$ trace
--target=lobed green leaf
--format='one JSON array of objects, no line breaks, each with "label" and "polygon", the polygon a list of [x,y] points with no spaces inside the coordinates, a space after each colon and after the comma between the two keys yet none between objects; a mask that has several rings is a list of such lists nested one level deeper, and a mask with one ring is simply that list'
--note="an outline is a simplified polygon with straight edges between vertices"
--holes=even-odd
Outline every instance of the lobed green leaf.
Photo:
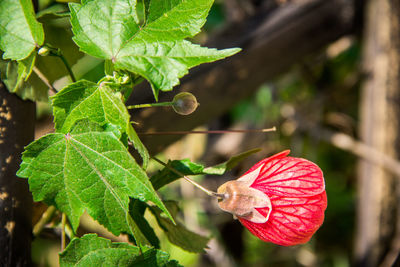
[{"label": "lobed green leaf", "polygon": [[87,234],[80,238],[74,238],[66,248],[60,255],[60,267],[75,267],[98,266],[117,266],[121,267],[136,266],[152,266],[156,267],[173,266],[181,266],[175,261],[169,260],[169,255],[165,252],[147,247],[142,248],[142,250],[135,246],[130,245],[126,243],[113,243],[107,239],[99,237],[95,234]]},{"label": "lobed green leaf", "polygon": [[74,229],[78,227],[80,217],[84,210],[108,229],[114,234],[119,235],[122,231],[134,235],[136,230],[134,223],[129,215],[129,198],[133,197],[143,201],[150,201],[154,203],[170,216],[168,211],[157,195],[144,171],[135,161],[124,146],[112,132],[106,131],[97,124],[84,120],[77,123],[70,133],[64,134],[60,133],[48,134],[27,146],[22,157],[23,161],[17,175],[29,179],[29,185],[35,201],[43,201],[49,205],[54,205],[68,216]]},{"label": "lobed green leaf", "polygon": [[4,52],[3,59],[21,60],[27,58],[37,46],[41,46],[44,41],[44,33],[42,25],[36,20],[34,11],[32,1],[28,0],[2,0],[0,3],[0,49]]},{"label": "lobed green leaf", "polygon": [[92,82],[82,80],[69,85],[61,90],[56,95],[52,97],[52,103],[55,120],[55,128],[57,132],[65,133],[69,132],[72,126],[78,121],[85,118],[89,118],[90,120],[102,125],[109,123],[119,126],[122,131],[127,131],[130,116],[122,100],[107,86],[102,84],[98,85]]},{"label": "lobed green leaf", "polygon": [[91,82],[83,80],[69,85],[56,94],[52,99],[53,112],[55,119],[55,128],[57,132],[67,133],[76,122],[82,119],[86,118],[101,125],[110,124],[116,125],[122,133],[126,133],[142,157],[144,167],[146,167],[149,159],[148,152],[140,140],[130,123],[130,116],[121,98],[120,93],[115,92],[104,83],[98,84]]},{"label": "lobed green leaf", "polygon": [[183,39],[193,36],[199,32],[205,21],[213,0],[169,0],[161,1],[157,0],[147,1],[141,5],[140,15],[144,18],[144,22],[141,26],[136,11],[136,1],[130,0],[118,0],[108,1],[95,0],[87,1],[83,4],[70,4],[72,29],[75,35],[74,40],[83,51],[93,56],[109,60],[114,63],[116,69],[126,70],[140,75],[150,81],[156,100],[160,90],[165,91],[171,90],[173,86],[179,84],[179,78],[188,73],[188,69],[203,63],[215,61],[237,53],[240,49],[235,48],[222,50],[210,49],[196,45]]}]

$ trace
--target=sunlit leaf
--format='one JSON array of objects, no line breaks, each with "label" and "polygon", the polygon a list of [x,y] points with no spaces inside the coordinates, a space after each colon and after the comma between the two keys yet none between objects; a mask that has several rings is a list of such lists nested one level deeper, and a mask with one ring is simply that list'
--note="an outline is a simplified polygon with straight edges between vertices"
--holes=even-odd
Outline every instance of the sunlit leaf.
[{"label": "sunlit leaf", "polygon": [[23,154],[21,167],[17,174],[21,177],[29,178],[29,185],[35,201],[43,201],[49,205],[54,205],[67,215],[75,230],[78,226],[80,217],[85,209],[95,219],[116,235],[125,232],[135,235],[135,227],[129,214],[129,196],[144,201],[151,201],[168,214],[168,212],[154,190],[145,172],[135,161],[124,146],[112,132],[106,131],[96,124],[81,120],[68,134],[56,133],[47,135],[28,145]]},{"label": "sunlit leaf", "polygon": [[143,164],[146,168],[149,158],[148,152],[140,140],[135,131],[130,124],[130,116],[121,98],[120,93],[115,92],[103,83],[99,85],[88,81],[82,80],[69,85],[56,94],[52,99],[52,103],[55,120],[55,128],[58,132],[67,133],[70,129],[77,121],[85,118],[103,125],[109,123],[118,126],[122,133],[126,133],[143,158]]},{"label": "sunlit leaf", "polygon": [[140,75],[150,81],[156,99],[160,90],[165,91],[170,90],[179,83],[179,78],[188,73],[188,69],[203,63],[215,61],[237,53],[239,49],[227,49],[223,50],[209,49],[192,43],[183,39],[193,36],[199,32],[205,21],[213,0],[179,0],[151,1],[147,9],[143,13],[147,15],[145,24],[141,27],[136,11],[136,1],[130,0],[118,0],[108,1],[94,0],[87,1],[83,4],[70,4],[71,14],[71,22],[75,36],[74,40],[83,51],[93,56],[111,60],[117,69],[127,70]]},{"label": "sunlit leaf", "polygon": [[107,239],[99,237],[94,234],[87,234],[80,238],[74,238],[67,247],[60,255],[60,267],[72,267],[103,266],[117,266],[121,267],[136,266],[152,266],[156,267],[173,266],[181,266],[175,261],[169,260],[169,255],[165,252],[151,248],[146,247],[141,250],[138,247],[130,245],[126,243],[113,243]]},{"label": "sunlit leaf", "polygon": [[44,41],[44,33],[42,25],[36,20],[33,8],[32,1],[28,0],[21,0],[17,1],[13,0],[2,0],[0,3],[0,49],[4,52],[3,59],[22,60],[29,56],[36,47],[42,45]]}]

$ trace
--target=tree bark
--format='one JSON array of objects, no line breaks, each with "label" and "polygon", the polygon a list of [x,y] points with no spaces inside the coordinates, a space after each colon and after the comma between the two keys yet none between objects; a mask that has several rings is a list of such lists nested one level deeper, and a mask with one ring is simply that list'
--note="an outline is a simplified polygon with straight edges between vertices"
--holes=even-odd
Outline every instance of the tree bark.
[{"label": "tree bark", "polygon": [[25,146],[29,144],[34,138],[35,106],[33,102],[21,100],[17,95],[9,93],[4,84],[0,80],[0,266],[31,266],[31,251],[32,229],[31,223],[32,211],[32,198],[28,188],[27,180],[16,177],[16,173],[19,167],[21,160],[21,154]]},{"label": "tree bark", "polygon": [[[189,130],[225,113],[241,100],[251,95],[265,82],[284,72],[292,65],[303,57],[321,49],[328,44],[344,35],[354,32],[354,26],[355,0],[308,0],[306,1],[296,1],[274,10],[262,10],[243,23],[233,25],[212,37],[206,45],[212,47],[223,48],[237,46],[243,49],[240,53],[230,58],[215,63],[202,66],[193,70],[189,76],[183,79],[182,84],[176,91],[190,91],[196,96],[200,104],[199,108],[189,116],[181,116],[174,113],[171,109],[160,108],[147,109],[133,114],[132,119],[140,123],[136,127],[138,132],[144,132],[148,130],[162,131],[167,130]],[[180,136],[154,136],[142,138],[151,153],[155,153],[161,150],[171,143],[177,140]],[[134,94],[134,103],[144,103],[152,100],[139,97]],[[169,101],[173,97],[171,93],[165,93],[160,97],[160,101]],[[143,90],[139,88],[135,90]]]},{"label": "tree bark", "polygon": [[[366,6],[364,40],[364,67],[366,78],[362,91],[360,106],[360,130],[361,140],[368,145],[385,154],[394,158],[399,158],[399,145],[400,87],[400,23],[399,19],[400,9],[400,1],[392,0],[370,0]],[[399,209],[398,205],[400,198],[399,177],[395,177],[377,165],[361,160],[359,165],[358,180],[359,193],[355,248],[355,258],[357,266],[392,266],[396,260],[400,249]]]}]

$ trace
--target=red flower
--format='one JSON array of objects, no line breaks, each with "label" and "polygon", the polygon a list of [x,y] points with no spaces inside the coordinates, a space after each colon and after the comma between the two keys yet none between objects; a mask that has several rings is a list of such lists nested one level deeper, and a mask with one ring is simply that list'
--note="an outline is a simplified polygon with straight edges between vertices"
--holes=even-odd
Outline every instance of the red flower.
[{"label": "red flower", "polygon": [[231,213],[253,234],[264,241],[270,242],[284,246],[288,246],[306,243],[322,224],[324,219],[324,212],[327,206],[327,200],[323,175],[319,167],[310,161],[300,158],[286,157],[291,152],[287,150],[265,159],[256,164],[239,179],[225,183],[218,189],[218,193],[226,195],[224,199],[219,202],[220,208]]}]

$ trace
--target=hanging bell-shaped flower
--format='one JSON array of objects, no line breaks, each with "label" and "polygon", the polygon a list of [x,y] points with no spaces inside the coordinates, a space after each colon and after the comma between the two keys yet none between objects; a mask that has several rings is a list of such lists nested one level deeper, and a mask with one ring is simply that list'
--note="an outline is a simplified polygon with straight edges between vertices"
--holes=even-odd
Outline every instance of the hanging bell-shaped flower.
[{"label": "hanging bell-shaped flower", "polygon": [[265,159],[256,164],[240,178],[226,183],[219,187],[218,192],[225,197],[219,202],[220,208],[231,213],[253,234],[262,240],[285,246],[297,245],[307,242],[322,224],[324,219],[324,212],[327,206],[327,199],[323,174],[317,165],[307,160],[301,158],[287,157],[289,151],[287,150]]}]

